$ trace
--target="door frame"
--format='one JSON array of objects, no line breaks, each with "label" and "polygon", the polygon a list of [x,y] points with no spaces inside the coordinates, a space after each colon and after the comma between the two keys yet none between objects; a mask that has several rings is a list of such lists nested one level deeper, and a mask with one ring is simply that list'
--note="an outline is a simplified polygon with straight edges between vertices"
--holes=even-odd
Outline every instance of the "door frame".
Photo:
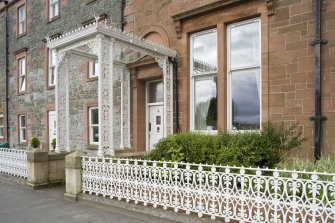
[{"label": "door frame", "polygon": [[158,82],[162,82],[163,84],[163,96],[164,94],[164,83],[162,79],[158,79],[158,80],[147,81],[145,85],[145,95],[146,93],[145,100],[145,122],[146,140],[146,151],[150,151],[149,145],[150,147],[149,138],[149,116],[149,107],[152,106],[162,105],[163,106],[162,119],[162,128],[163,138],[164,136],[165,126],[164,101],[163,99],[163,102],[149,103],[148,102],[149,96],[148,87],[150,83]]}]

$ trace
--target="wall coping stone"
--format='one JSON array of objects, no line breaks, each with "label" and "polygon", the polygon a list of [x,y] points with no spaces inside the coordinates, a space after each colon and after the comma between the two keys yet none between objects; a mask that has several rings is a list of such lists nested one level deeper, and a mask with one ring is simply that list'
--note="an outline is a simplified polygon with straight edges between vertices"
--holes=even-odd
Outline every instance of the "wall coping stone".
[{"label": "wall coping stone", "polygon": [[53,152],[49,152],[48,157],[49,161],[60,160],[65,160],[65,156],[66,156],[70,154],[70,152],[63,152],[59,153]]},{"label": "wall coping stone", "polygon": [[45,162],[49,160],[48,156],[48,152],[46,151],[44,151],[40,149],[33,149],[35,150],[28,151],[27,154],[27,161],[30,162]]},{"label": "wall coping stone", "polygon": [[82,156],[86,154],[85,153],[80,151],[76,151],[70,154],[65,156],[65,168],[77,169],[81,169],[82,167]]}]

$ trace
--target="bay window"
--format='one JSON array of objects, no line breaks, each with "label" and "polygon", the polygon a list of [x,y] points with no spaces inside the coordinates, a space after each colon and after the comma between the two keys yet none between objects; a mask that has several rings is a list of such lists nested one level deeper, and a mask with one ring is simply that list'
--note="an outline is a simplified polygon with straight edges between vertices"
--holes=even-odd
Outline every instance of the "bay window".
[{"label": "bay window", "polygon": [[215,29],[210,30],[194,34],[190,36],[191,62],[190,66],[191,90],[190,94],[191,96],[191,130],[210,131],[217,130],[217,30]]},{"label": "bay window", "polygon": [[260,107],[261,103],[260,80],[260,68],[261,64],[260,47],[260,19],[254,19],[243,22],[230,25],[227,27],[228,53],[228,101],[227,107],[228,109],[228,130],[255,130],[260,129]]}]

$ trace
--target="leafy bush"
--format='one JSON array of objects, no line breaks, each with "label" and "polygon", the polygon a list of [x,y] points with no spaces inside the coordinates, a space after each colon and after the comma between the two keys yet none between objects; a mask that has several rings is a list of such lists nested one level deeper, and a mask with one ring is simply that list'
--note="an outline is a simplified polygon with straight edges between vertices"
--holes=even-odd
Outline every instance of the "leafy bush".
[{"label": "leafy bush", "polygon": [[54,150],[56,146],[56,138],[53,138],[51,144],[53,148]]},{"label": "leafy bush", "polygon": [[216,135],[210,135],[199,133],[178,133],[163,139],[157,144],[155,149],[145,156],[145,159],[156,160],[209,164],[237,166],[267,167],[272,168],[282,159],[282,151],[291,149],[299,146],[304,139],[301,136],[301,131],[297,131],[297,125],[292,126],[285,130],[283,126],[277,127],[270,123],[265,123],[261,131],[256,132],[220,133]]},{"label": "leafy bush", "polygon": [[4,143],[0,143],[0,148],[9,148],[9,143],[7,142],[2,142]]},{"label": "leafy bush", "polygon": [[30,145],[34,148],[38,148],[40,145],[40,140],[36,137],[32,137],[30,141]]}]

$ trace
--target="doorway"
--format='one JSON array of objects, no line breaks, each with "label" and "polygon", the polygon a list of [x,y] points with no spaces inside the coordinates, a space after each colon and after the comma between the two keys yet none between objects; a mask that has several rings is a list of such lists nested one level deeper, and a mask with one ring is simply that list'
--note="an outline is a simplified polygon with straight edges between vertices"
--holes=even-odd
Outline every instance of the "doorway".
[{"label": "doorway", "polygon": [[147,117],[146,121],[147,131],[147,152],[155,148],[155,144],[161,139],[163,138],[164,134],[164,94],[163,83],[160,79],[160,81],[155,81],[147,82],[147,104],[146,109]]}]

